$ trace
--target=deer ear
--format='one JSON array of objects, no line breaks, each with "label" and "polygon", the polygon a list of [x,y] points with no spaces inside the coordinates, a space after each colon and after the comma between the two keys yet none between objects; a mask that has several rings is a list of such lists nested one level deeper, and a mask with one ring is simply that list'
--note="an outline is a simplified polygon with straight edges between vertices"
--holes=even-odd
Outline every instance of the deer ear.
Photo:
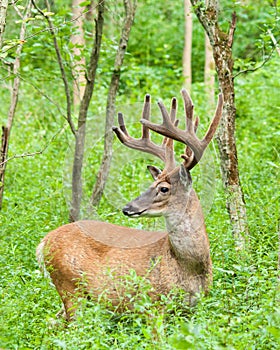
[{"label": "deer ear", "polygon": [[150,172],[154,180],[157,180],[159,175],[163,172],[158,168],[154,166],[149,166],[148,164],[147,168]]},{"label": "deer ear", "polygon": [[182,184],[183,184],[186,189],[191,187],[192,183],[192,181],[190,173],[185,167],[183,164],[181,164],[179,172],[180,180]]}]

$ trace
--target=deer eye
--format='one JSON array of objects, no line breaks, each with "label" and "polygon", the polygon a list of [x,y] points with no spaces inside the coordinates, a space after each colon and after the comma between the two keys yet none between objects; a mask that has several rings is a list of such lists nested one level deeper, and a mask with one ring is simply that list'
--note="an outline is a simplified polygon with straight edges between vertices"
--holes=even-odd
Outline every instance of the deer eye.
[{"label": "deer eye", "polygon": [[160,190],[162,193],[167,193],[169,190],[169,188],[165,187],[161,187]]}]

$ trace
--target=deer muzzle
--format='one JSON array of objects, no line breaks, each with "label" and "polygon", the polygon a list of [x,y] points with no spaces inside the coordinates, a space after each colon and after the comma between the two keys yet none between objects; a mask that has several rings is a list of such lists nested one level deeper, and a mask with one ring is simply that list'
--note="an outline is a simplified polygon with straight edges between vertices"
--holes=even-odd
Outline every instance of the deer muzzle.
[{"label": "deer muzzle", "polygon": [[129,204],[125,206],[122,210],[123,214],[130,217],[138,217],[142,215],[146,210],[147,209],[140,211],[139,212],[139,208],[134,208]]}]

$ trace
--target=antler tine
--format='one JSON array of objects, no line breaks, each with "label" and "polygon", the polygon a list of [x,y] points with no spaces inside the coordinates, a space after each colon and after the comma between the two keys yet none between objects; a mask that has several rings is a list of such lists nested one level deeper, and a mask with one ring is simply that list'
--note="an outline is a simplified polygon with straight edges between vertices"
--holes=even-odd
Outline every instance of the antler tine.
[{"label": "antler tine", "polygon": [[[146,93],[145,100],[142,113],[142,118],[148,120],[150,119],[151,106],[150,103],[150,95]],[[150,137],[150,129],[143,125],[142,128],[142,138],[146,138],[149,139]]]},{"label": "antler tine", "polygon": [[129,135],[128,133],[125,125],[124,122],[123,114],[119,112],[118,114],[118,118],[119,128],[114,126],[113,127],[112,129],[115,133],[121,142],[125,144],[128,140],[129,139]]},{"label": "antler tine", "polygon": [[120,111],[118,114],[118,122],[121,130],[125,135],[129,136],[124,122],[123,114]]},{"label": "antler tine", "polygon": [[[165,146],[165,152],[166,156],[165,169],[164,167],[163,173],[169,172],[170,171],[176,167],[176,162],[174,154],[174,143],[172,138],[165,137],[163,141],[163,145]],[[177,100],[174,96],[171,101],[170,118],[171,122],[177,127],[179,120],[176,120],[177,108]]]},{"label": "antler tine", "polygon": [[202,154],[200,140],[195,136],[194,131],[189,130],[185,131],[178,128],[173,124],[169,116],[165,107],[161,101],[158,104],[162,114],[163,121],[161,125],[155,124],[142,118],[140,121],[141,123],[146,126],[151,130],[163,135],[174,140],[184,143],[190,147],[193,151],[196,157],[200,159]]},{"label": "antler tine", "polygon": [[[194,154],[191,148],[187,145],[185,149],[184,155],[183,153],[180,157],[184,159],[184,165],[188,170],[194,158]],[[194,127],[194,133],[196,134],[199,122],[199,117],[197,116],[195,120]]]},{"label": "antler tine", "polygon": [[204,142],[208,145],[211,140],[212,139],[219,124],[220,120],[222,116],[223,108],[223,102],[224,102],[222,93],[221,92],[218,96],[218,101],[216,109],[214,118],[212,120],[207,132],[206,133],[203,139]]},{"label": "antler tine", "polygon": [[[124,122],[124,118],[122,113],[118,113],[118,119],[119,127],[113,127],[112,129],[115,133],[121,143],[132,149],[139,150],[156,156],[165,162],[166,160],[165,147],[157,145],[150,140],[149,129],[143,125],[142,130],[142,138],[138,139],[131,137],[128,132]],[[142,115],[145,120],[149,120],[150,112],[150,96],[146,94]]]},{"label": "antler tine", "polygon": [[[171,101],[170,118],[173,124],[177,126],[179,122],[179,120],[176,120],[177,108],[177,100],[174,96]],[[166,144],[168,140],[173,140],[166,137],[164,137],[163,141],[163,145],[165,145]]]},{"label": "antler tine", "polygon": [[170,118],[173,123],[175,122],[177,110],[177,99],[174,97],[173,96],[171,103],[171,105]]},{"label": "antler tine", "polygon": [[[203,148],[203,153],[212,139],[219,124],[220,120],[222,116],[223,106],[223,95],[221,92],[218,96],[218,101],[216,109],[215,114],[207,131],[204,137],[200,142],[204,145]],[[198,163],[200,159],[198,159],[194,156],[190,156],[188,160],[183,156],[183,157],[186,161],[185,166],[190,170]],[[193,128],[197,128],[198,125],[198,121],[196,127]]]},{"label": "antler tine", "polygon": [[185,166],[190,170],[198,163],[202,156],[206,148],[213,137],[215,132],[217,128],[222,115],[223,103],[223,98],[222,94],[219,95],[218,102],[215,115],[204,138],[201,140],[199,140],[195,133],[195,129],[197,128],[198,124],[198,118],[193,124],[192,120],[193,116],[193,111],[192,102],[186,90],[182,90],[182,94],[184,101],[185,105],[186,117],[186,130],[182,130],[175,126],[172,122],[164,106],[160,101],[158,104],[162,113],[162,117],[163,121],[161,125],[154,124],[149,121],[142,119],[141,123],[146,126],[150,129],[165,136],[186,144],[192,151],[191,160],[188,154],[182,156],[186,161]]},{"label": "antler tine", "polygon": [[184,106],[186,118],[186,130],[192,132],[194,131],[193,118],[193,112],[194,106],[191,98],[187,91],[188,90],[182,89],[181,92],[184,102]]},{"label": "antler tine", "polygon": [[199,117],[197,116],[195,120],[194,127],[194,132],[196,133],[199,123]]},{"label": "antler tine", "polygon": [[[196,116],[195,123],[193,123],[193,114],[194,106],[191,98],[189,94],[186,89],[182,89],[181,92],[184,102],[184,106],[186,118],[186,130],[192,133],[196,134],[197,128],[198,128],[199,118],[197,117]],[[185,161],[184,164],[187,169],[189,166],[192,162],[194,158],[194,154],[191,148],[187,145],[185,149],[185,153],[181,156]]]}]

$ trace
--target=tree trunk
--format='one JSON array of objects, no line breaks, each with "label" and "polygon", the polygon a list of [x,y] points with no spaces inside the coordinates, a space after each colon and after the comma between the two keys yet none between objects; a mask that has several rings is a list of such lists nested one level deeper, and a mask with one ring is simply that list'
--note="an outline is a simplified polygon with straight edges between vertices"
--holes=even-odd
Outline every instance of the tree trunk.
[{"label": "tree trunk", "polygon": [[125,54],[129,38],[130,31],[134,20],[136,9],[136,0],[124,0],[125,13],[125,17],[121,37],[115,59],[114,68],[108,94],[106,112],[106,120],[104,142],[104,148],[102,162],[97,177],[91,198],[91,205],[96,206],[98,205],[101,199],[106,183],[109,173],[112,156],[113,134],[112,127],[113,127],[115,112],[115,105],[116,95],[118,90],[121,72],[121,68],[123,64]]},{"label": "tree trunk", "polygon": [[72,9],[73,19],[75,24],[74,33],[71,37],[71,41],[74,46],[73,51],[74,59],[73,57],[74,65],[72,70],[73,72],[74,81],[73,92],[73,100],[74,108],[78,106],[84,94],[86,82],[85,75],[85,57],[81,53],[81,48],[85,45],[83,25],[83,18],[84,7],[79,5],[85,1],[81,0],[73,0],[72,5]]},{"label": "tree trunk", "polygon": [[80,105],[78,121],[78,128],[75,135],[75,149],[72,173],[72,199],[69,217],[70,221],[75,221],[79,219],[80,209],[82,194],[82,168],[83,164],[84,150],[86,127],[87,114],[94,87],[96,73],[99,57],[102,37],[104,18],[103,19],[105,4],[105,0],[98,2],[98,10],[95,33],[95,39],[92,50],[90,60],[87,76],[87,80],[83,97]]},{"label": "tree trunk", "polygon": [[6,24],[6,20],[8,4],[8,0],[1,0],[0,3],[0,48],[2,48],[3,38],[4,33]]},{"label": "tree trunk", "polygon": [[234,99],[233,63],[232,52],[232,47],[237,15],[233,14],[232,21],[229,33],[222,32],[218,24],[218,0],[210,0],[206,8],[199,0],[191,0],[195,12],[199,20],[203,26],[209,38],[211,44],[220,87],[224,96],[224,106],[222,119],[217,138],[221,159],[221,166],[223,181],[227,196],[227,207],[232,225],[233,232],[237,245],[243,249],[248,238],[248,231],[246,209],[242,190],[239,178],[237,153],[235,139],[235,123],[236,111]]},{"label": "tree trunk", "polygon": [[184,43],[183,56],[183,68],[184,86],[189,90],[191,89],[192,79],[191,61],[192,47],[192,18],[191,5],[190,0],[184,0],[185,25]]},{"label": "tree trunk", "polygon": [[7,163],[9,144],[11,131],[16,110],[18,99],[19,90],[20,82],[20,78],[19,73],[20,69],[21,55],[24,43],[26,28],[26,19],[30,16],[31,6],[31,1],[28,1],[26,6],[25,13],[22,19],[20,32],[19,43],[16,50],[16,55],[13,67],[13,73],[14,77],[12,89],[11,99],[6,126],[2,126],[2,133],[0,153],[0,209],[2,208],[5,180],[5,174]]}]

